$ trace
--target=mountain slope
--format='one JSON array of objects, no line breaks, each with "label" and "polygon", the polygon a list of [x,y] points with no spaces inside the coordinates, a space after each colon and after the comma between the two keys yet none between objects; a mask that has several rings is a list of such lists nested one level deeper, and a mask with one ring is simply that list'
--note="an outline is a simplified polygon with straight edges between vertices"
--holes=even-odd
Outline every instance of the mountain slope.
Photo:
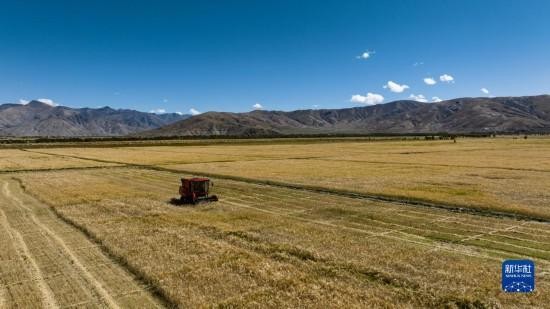
[{"label": "mountain slope", "polygon": [[169,114],[163,114],[159,115],[131,110],[117,110],[107,107],[97,109],[85,108],[77,109],[61,106],[56,107],[37,101],[32,101],[26,105],[16,104],[6,104],[0,105],[0,136],[113,136],[124,135],[160,127],[188,117],[187,115]]},{"label": "mountain slope", "polygon": [[550,132],[550,95],[524,97],[472,98],[463,98],[434,103],[422,103],[414,101],[398,101],[373,106],[339,109],[311,110],[301,110],[289,112],[273,111],[255,111],[247,113],[231,113],[211,112],[192,117],[157,129],[140,133],[141,136],[227,135],[244,136],[288,134],[339,134],[396,133],[435,133],[439,132],[458,133],[489,132]]}]

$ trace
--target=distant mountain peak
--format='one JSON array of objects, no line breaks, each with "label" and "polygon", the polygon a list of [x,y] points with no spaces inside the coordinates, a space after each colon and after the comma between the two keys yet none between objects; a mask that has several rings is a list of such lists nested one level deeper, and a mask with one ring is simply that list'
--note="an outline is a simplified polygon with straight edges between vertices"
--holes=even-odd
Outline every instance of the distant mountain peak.
[{"label": "distant mountain peak", "polygon": [[40,107],[38,108],[51,107],[49,108],[54,107],[50,104],[48,104],[38,100],[33,100],[26,104],[24,105],[31,107]]}]

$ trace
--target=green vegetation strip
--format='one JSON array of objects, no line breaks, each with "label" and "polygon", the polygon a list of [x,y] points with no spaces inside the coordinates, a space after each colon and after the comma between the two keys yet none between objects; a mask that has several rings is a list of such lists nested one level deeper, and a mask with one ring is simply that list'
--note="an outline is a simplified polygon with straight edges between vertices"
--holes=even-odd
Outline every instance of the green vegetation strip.
[{"label": "green vegetation strip", "polygon": [[[415,135],[406,136],[400,135],[373,135],[369,136],[311,136],[307,137],[293,136],[264,138],[258,137],[250,138],[225,136],[217,137],[190,137],[160,138],[146,139],[140,138],[136,139],[128,138],[75,138],[53,139],[12,139],[0,140],[0,149],[24,149],[67,148],[73,147],[84,148],[109,148],[132,147],[165,146],[206,146],[215,145],[219,146],[228,145],[254,145],[277,144],[302,144],[323,143],[346,142],[364,142],[418,140],[416,141],[435,140],[437,139],[427,139],[423,136]],[[441,137],[438,139],[449,139],[446,137]]]}]

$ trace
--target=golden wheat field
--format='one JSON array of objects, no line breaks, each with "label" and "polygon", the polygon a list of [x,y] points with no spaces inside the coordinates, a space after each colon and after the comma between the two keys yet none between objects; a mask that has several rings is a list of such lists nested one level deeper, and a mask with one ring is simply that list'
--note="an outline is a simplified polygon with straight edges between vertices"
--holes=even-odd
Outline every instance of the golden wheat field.
[{"label": "golden wheat field", "polygon": [[[313,307],[317,308],[338,307],[429,307],[474,308],[545,307],[550,301],[550,158],[550,138],[515,139],[508,137],[431,141],[320,141],[237,143],[127,147],[56,147],[0,150],[0,243],[4,249],[0,254],[0,307]],[[537,264],[536,291],[528,294],[505,294],[500,287],[500,270],[503,259],[530,258]],[[174,206],[169,201],[176,196],[180,178],[193,175],[211,176],[219,202],[189,206]]]}]

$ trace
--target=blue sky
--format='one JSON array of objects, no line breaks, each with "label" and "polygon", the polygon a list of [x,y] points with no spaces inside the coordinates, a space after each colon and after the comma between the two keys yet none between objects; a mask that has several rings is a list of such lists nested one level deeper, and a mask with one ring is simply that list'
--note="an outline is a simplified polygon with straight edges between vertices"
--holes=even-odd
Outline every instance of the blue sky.
[{"label": "blue sky", "polygon": [[[447,1],[443,0],[425,1],[220,1],[28,1],[1,1],[0,18],[0,103],[45,98],[70,107],[94,107],[108,105],[115,108],[130,108],[145,111],[160,109],[170,112],[188,112],[192,108],[199,111],[251,111],[256,103],[269,110],[286,110],[316,108],[341,108],[411,98],[430,101],[435,97],[445,99],[468,96],[536,95],[550,92],[550,1]],[[436,83],[428,86],[424,78],[433,78]],[[366,52],[370,52],[367,60],[360,57]]]}]

